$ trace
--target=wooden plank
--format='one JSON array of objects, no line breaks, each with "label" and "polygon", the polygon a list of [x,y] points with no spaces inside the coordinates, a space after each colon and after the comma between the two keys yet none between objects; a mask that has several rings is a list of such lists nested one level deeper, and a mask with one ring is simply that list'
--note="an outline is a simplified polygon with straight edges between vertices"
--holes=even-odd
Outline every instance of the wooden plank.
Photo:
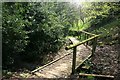
[{"label": "wooden plank", "polygon": [[106,75],[101,75],[95,74],[91,74],[79,73],[79,76],[91,76],[96,77],[109,78],[114,78],[114,76]]}]

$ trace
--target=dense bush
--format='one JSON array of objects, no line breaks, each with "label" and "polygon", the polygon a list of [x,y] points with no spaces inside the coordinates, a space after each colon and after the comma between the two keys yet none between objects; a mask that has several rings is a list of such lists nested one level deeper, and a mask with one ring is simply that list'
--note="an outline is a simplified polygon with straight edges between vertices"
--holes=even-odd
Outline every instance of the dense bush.
[{"label": "dense bush", "polygon": [[26,46],[28,41],[26,40],[27,36],[26,34],[28,33],[24,30],[26,23],[27,25],[27,21],[23,20],[24,16],[21,15],[23,15],[25,11],[24,8],[27,4],[21,5],[23,4],[7,3],[3,3],[3,9],[2,16],[3,14],[2,21],[2,35],[3,33],[2,42],[2,47],[3,51],[2,49],[3,54],[2,57],[3,61],[2,59],[3,66],[6,66],[14,63],[15,59],[16,57],[17,59],[18,53],[19,53],[23,51],[24,51],[25,47],[25,44]]},{"label": "dense bush", "polygon": [[[38,3],[24,3],[11,2],[9,3],[3,3],[2,8],[2,50],[3,54],[2,55],[2,59],[3,69],[7,69],[12,67],[14,63],[16,65],[22,60],[31,62],[32,61],[38,60],[38,58],[42,60],[46,54],[57,52],[58,51],[62,44],[64,40],[64,37],[68,36],[75,36],[76,32],[70,31],[69,28],[72,27],[74,28],[74,25],[78,26],[78,23],[79,19],[81,20],[83,25],[84,24],[89,23],[91,26],[86,30],[89,31],[94,31],[102,26],[112,22],[109,20],[118,20],[118,22],[120,17],[119,14],[120,12],[119,3],[94,3],[90,3],[90,5],[88,5],[88,8],[84,7],[82,8],[81,6],[80,10],[75,7],[77,5],[71,5],[68,3],[46,3],[42,2]],[[118,28],[118,32],[116,34],[120,35],[120,31]],[[118,36],[118,40],[120,44],[120,39]],[[81,27],[85,27],[84,25]]]},{"label": "dense bush", "polygon": [[3,32],[2,30],[3,38],[3,66],[7,66],[12,64],[15,63],[16,59],[21,56],[25,58],[27,60],[31,59],[33,60],[38,56],[45,54],[47,52],[57,50],[59,44],[56,43],[59,43],[61,41],[62,37],[61,32],[62,34],[62,28],[60,24],[58,24],[58,19],[53,15],[47,14],[50,12],[44,11],[42,10],[43,6],[41,9],[39,9],[40,7],[37,8],[37,5],[28,3],[3,3],[3,26]]},{"label": "dense bush", "polygon": [[[57,3],[3,3],[3,8],[2,15],[3,13],[2,23],[3,31],[2,29],[3,39],[2,43],[3,45],[3,56],[2,54],[3,62],[3,68],[8,68],[8,66],[14,64],[18,63],[18,61],[22,60],[29,61],[33,61],[39,58],[43,59],[43,55],[47,55],[45,54],[56,52],[60,47],[61,46],[65,36],[67,36],[63,33],[67,33],[69,29],[69,28],[72,24],[71,21],[73,17],[73,16],[66,14],[69,12],[69,8],[67,6],[66,8],[66,3],[62,3],[62,4],[61,8],[60,5]],[[58,10],[59,8],[59,12]]]},{"label": "dense bush", "polygon": [[[27,18],[31,24],[31,25],[25,27],[29,29],[28,31],[29,33],[28,35],[29,39],[28,37],[29,42],[25,49],[25,52],[23,56],[24,56],[26,60],[27,59],[31,61],[31,60],[38,59],[35,57],[40,57],[41,55],[41,57],[47,53],[50,52],[54,52],[58,50],[60,46],[61,41],[62,43],[63,35],[63,29],[64,27],[59,23],[59,19],[55,16],[57,16],[55,12],[54,14],[54,11],[51,11],[47,9],[49,7],[45,5],[44,6],[45,2],[44,4],[40,3],[36,3],[38,4],[34,4],[34,6],[29,11],[28,13],[27,11]],[[45,11],[43,8],[43,7],[46,9]],[[42,7],[39,6],[41,5]]]}]

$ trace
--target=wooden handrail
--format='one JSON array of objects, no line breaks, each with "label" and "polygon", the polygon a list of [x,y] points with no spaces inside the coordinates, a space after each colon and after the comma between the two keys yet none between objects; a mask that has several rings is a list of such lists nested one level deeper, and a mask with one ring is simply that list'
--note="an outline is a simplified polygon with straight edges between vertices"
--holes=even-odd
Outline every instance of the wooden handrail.
[{"label": "wooden handrail", "polygon": [[71,30],[73,31],[85,33],[92,36],[95,36],[97,34],[90,33],[83,30],[75,31],[77,30]]},{"label": "wooden handrail", "polygon": [[82,30],[79,31],[87,34],[90,35],[95,36],[97,34],[93,34]]},{"label": "wooden handrail", "polygon": [[[77,46],[78,46],[82,44],[86,43],[86,47],[88,45],[88,41],[90,41],[91,40],[93,44],[92,47],[92,54],[91,54],[81,63],[80,64],[80,65],[84,63],[87,59],[94,55],[97,43],[97,39],[99,35],[97,35],[84,31],[80,31],[80,35],[79,33],[80,36],[77,37],[81,39],[81,32],[82,34],[83,32],[85,37],[84,38],[86,39],[80,42],[79,41],[75,42],[72,42],[73,44],[64,48],[67,50],[74,48],[73,49],[73,54],[72,67],[72,74],[74,74],[76,70],[76,52]],[[91,36],[89,39],[89,34]],[[78,30],[78,32],[79,32],[79,31]],[[71,39],[71,41],[72,41],[72,40]],[[77,65],[77,67],[78,67],[78,66]]]},{"label": "wooden handrail", "polygon": [[93,39],[99,36],[100,35],[96,35],[92,37],[82,41],[78,43],[74,44],[71,45],[66,47],[65,49],[68,50],[75,47],[80,45],[84,43]]}]

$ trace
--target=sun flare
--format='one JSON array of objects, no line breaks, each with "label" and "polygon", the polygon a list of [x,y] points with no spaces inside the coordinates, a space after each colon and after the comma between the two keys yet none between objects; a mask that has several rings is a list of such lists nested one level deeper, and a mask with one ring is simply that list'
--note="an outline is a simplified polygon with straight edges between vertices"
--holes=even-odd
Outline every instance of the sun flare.
[{"label": "sun flare", "polygon": [[84,0],[74,0],[70,1],[71,4],[75,4],[78,8],[78,6],[82,6],[82,3],[86,1]]}]

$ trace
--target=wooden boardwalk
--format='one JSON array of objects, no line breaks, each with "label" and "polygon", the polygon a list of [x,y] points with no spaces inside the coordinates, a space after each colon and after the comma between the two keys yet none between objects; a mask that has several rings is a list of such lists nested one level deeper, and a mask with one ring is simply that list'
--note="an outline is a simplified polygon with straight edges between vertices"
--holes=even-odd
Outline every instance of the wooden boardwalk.
[{"label": "wooden boardwalk", "polygon": [[[78,67],[92,55],[94,55],[97,43],[97,37],[98,39],[99,35],[92,34],[85,31],[80,31],[79,38],[81,39],[83,35],[81,34],[83,33],[85,37],[84,38],[83,36],[84,40],[80,42],[75,38],[73,37],[68,39],[72,42],[72,45],[71,45],[61,48],[60,53],[62,53],[62,57],[61,55],[58,59],[56,59],[45,65],[34,70],[29,73],[24,74],[20,74],[20,75],[23,79],[23,76],[25,76],[25,78],[69,78],[67,77],[71,75],[71,73],[74,74],[77,67]],[[92,49],[89,45],[88,47],[89,42],[92,43],[93,43],[92,45]],[[69,41],[68,42],[69,44]]]},{"label": "wooden boardwalk", "polygon": [[[71,50],[65,51],[67,50],[63,49],[66,54],[68,53],[72,53],[71,54],[59,60],[52,64],[51,64],[48,66],[42,69],[35,72],[33,72],[35,73],[28,78],[32,77],[30,78],[34,77],[33,76],[37,78],[66,78],[71,74],[72,70],[72,65],[73,51]],[[86,57],[88,57],[91,53],[91,52],[90,48],[88,48],[82,44],[83,45],[77,46],[76,61],[76,66],[79,66],[80,63],[86,59]]]}]

